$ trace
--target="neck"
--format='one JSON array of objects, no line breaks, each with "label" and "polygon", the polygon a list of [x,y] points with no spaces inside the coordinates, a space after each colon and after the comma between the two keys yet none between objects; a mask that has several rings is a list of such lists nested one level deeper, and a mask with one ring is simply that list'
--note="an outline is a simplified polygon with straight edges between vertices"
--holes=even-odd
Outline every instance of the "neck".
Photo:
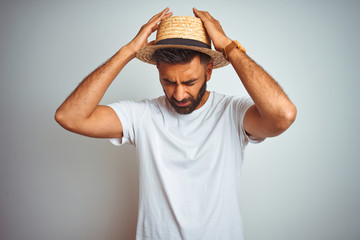
[{"label": "neck", "polygon": [[197,106],[195,110],[200,108],[205,104],[209,97],[210,93],[209,91],[206,91],[200,102],[201,103]]}]

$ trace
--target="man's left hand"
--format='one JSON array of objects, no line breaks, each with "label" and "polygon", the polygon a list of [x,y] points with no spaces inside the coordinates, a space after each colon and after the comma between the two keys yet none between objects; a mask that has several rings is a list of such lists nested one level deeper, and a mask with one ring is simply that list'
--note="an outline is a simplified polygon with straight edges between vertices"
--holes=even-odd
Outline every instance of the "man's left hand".
[{"label": "man's left hand", "polygon": [[214,46],[217,51],[222,52],[224,48],[232,42],[232,40],[226,36],[219,22],[208,13],[208,12],[204,11],[200,11],[195,8],[193,8],[194,15],[202,20],[207,31],[212,41]]}]

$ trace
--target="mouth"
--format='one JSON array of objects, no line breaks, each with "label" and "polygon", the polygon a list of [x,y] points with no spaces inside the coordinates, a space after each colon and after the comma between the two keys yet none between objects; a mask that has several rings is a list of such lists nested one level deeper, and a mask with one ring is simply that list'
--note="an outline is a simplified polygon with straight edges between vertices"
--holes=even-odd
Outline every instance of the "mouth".
[{"label": "mouth", "polygon": [[190,102],[188,99],[187,101],[183,101],[177,102],[179,101],[174,101],[177,106],[180,107],[185,107],[189,105],[190,103]]}]

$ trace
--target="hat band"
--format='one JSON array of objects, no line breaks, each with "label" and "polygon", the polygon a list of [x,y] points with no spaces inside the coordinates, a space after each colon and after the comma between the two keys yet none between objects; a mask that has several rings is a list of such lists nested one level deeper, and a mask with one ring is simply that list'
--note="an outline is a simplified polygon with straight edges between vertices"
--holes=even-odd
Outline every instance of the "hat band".
[{"label": "hat band", "polygon": [[170,38],[166,39],[160,40],[154,45],[175,45],[192,46],[204,48],[211,49],[211,46],[210,46],[203,42],[197,40],[180,38]]}]

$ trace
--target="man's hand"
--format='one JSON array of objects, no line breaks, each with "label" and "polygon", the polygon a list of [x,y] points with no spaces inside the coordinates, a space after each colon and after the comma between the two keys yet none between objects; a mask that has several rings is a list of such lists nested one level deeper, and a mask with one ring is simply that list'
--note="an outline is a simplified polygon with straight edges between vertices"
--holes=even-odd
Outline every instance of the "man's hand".
[{"label": "man's hand", "polygon": [[151,45],[154,44],[154,41],[148,43],[148,39],[151,34],[158,29],[159,23],[162,20],[168,18],[172,16],[172,12],[169,12],[169,8],[166,8],[161,12],[153,16],[147,23],[143,25],[138,33],[135,37],[128,45],[135,55],[141,49],[147,46],[147,45]]},{"label": "man's hand", "polygon": [[207,31],[212,41],[214,46],[217,51],[222,52],[224,48],[232,42],[232,40],[227,37],[224,32],[219,22],[208,13],[208,12],[204,11],[200,11],[195,8],[193,8],[194,15],[202,20]]}]

